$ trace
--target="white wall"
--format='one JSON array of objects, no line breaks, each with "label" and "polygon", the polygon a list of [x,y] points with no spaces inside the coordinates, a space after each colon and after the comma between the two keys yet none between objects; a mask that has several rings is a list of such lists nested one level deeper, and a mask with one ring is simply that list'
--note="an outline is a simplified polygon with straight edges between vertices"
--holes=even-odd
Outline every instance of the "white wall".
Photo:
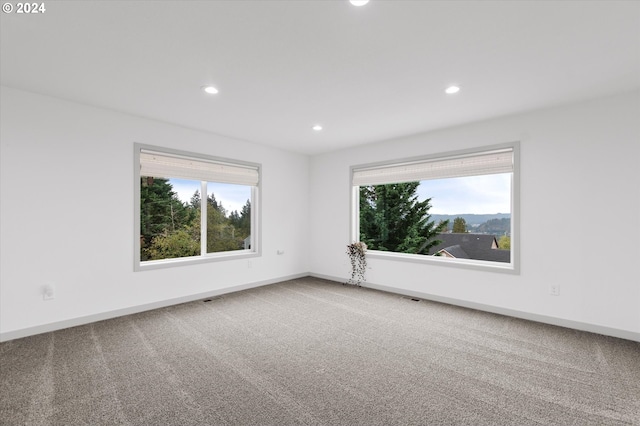
[{"label": "white wall", "polygon": [[[639,171],[640,151],[640,91],[613,97],[472,124],[312,157],[310,168],[310,216],[312,225],[310,266],[314,275],[342,279],[348,278],[350,268],[345,250],[349,241],[349,167],[353,165],[483,146],[521,140],[521,274],[515,275],[370,258],[366,285],[416,295],[553,323],[640,340],[640,189]],[[549,283],[560,283],[560,296],[549,296]]]},{"label": "white wall", "polygon": [[[132,116],[1,87],[0,336],[2,340],[222,292],[308,274],[346,280],[350,270],[345,250],[349,240],[349,167],[353,165],[521,140],[521,274],[514,275],[372,259],[367,274],[368,285],[549,322],[640,340],[640,275],[637,263],[640,258],[640,202],[638,167],[640,156],[640,92],[458,127],[308,158],[304,156]],[[246,260],[228,261],[133,273],[133,142],[149,144],[263,163],[263,255],[248,268]],[[55,301],[42,301],[41,286],[54,281],[57,293]],[[560,297],[548,295],[549,283],[561,283]]]},{"label": "white wall", "polygon": [[[308,241],[308,157],[258,145],[105,110],[2,87],[1,122],[1,235],[0,336],[3,340],[192,298],[306,274],[309,269],[305,247]],[[133,273],[133,142],[149,144],[253,162],[262,163],[262,257],[252,259],[251,269],[244,259]],[[56,283],[56,299],[42,301],[41,287],[48,282]],[[285,255],[275,254],[281,248]]]}]

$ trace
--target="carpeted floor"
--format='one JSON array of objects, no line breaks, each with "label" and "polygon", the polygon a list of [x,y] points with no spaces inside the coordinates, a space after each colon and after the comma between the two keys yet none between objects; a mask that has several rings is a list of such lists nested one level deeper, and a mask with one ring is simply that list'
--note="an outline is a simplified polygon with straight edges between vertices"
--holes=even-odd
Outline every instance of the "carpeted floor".
[{"label": "carpeted floor", "polygon": [[207,302],[199,301],[26,338],[0,343],[0,424],[5,425],[270,425],[490,425],[640,425],[640,343],[521,320],[427,301],[416,301],[397,295],[310,278],[303,278],[223,296]]}]

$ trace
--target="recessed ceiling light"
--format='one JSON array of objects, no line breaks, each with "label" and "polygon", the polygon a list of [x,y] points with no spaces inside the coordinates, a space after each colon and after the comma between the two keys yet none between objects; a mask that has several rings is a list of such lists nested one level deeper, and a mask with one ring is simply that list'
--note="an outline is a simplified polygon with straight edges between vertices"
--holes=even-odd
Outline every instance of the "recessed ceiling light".
[{"label": "recessed ceiling light", "polygon": [[368,0],[350,0],[350,3],[355,6],[361,6],[365,5],[370,1]]},{"label": "recessed ceiling light", "polygon": [[216,94],[218,93],[218,89],[213,86],[203,86],[202,88],[206,93],[211,94]]},{"label": "recessed ceiling light", "polygon": [[460,87],[456,86],[450,86],[444,91],[448,94],[454,94],[460,91]]},{"label": "recessed ceiling light", "polygon": [[318,125],[315,125],[311,128],[315,131],[320,131],[324,128],[322,126],[317,124]]}]

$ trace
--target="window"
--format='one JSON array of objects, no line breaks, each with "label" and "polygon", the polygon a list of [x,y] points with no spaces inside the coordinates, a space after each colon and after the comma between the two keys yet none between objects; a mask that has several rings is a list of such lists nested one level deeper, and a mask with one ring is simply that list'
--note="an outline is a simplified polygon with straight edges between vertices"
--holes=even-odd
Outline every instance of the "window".
[{"label": "window", "polygon": [[155,147],[135,143],[135,269],[140,270],[241,257],[259,255],[258,203],[260,172],[260,165]]},{"label": "window", "polygon": [[512,143],[478,149],[453,152],[440,155],[352,167],[352,240],[366,242],[370,257],[390,258],[518,273],[518,171],[519,143]]}]

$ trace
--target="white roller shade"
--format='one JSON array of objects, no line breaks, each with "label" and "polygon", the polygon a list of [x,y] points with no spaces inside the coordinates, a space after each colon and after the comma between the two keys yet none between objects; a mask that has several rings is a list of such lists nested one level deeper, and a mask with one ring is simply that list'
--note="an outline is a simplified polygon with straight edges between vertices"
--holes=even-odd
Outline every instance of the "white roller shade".
[{"label": "white roller shade", "polygon": [[258,167],[239,164],[235,164],[168,154],[144,150],[140,152],[140,176],[189,179],[199,181],[216,182],[257,186],[259,181]]},{"label": "white roller shade", "polygon": [[501,150],[468,155],[418,161],[385,166],[358,168],[354,169],[352,181],[354,186],[378,185],[385,184],[448,178],[513,172],[513,150],[510,148]]}]

